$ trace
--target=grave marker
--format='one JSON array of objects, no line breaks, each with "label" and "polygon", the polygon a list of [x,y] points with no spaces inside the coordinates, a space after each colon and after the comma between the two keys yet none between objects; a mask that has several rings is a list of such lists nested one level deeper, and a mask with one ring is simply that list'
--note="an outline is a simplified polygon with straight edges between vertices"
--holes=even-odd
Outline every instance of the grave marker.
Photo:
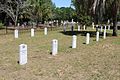
[{"label": "grave marker", "polygon": [[14,34],[15,38],[18,38],[18,34],[19,34],[17,29],[15,29]]},{"label": "grave marker", "polygon": [[100,31],[101,33],[103,30],[103,26],[101,26]]},{"label": "grave marker", "polygon": [[23,65],[27,63],[27,45],[26,44],[22,44],[20,45],[19,46],[19,51],[20,49],[19,54],[19,64],[22,65]]},{"label": "grave marker", "polygon": [[80,25],[78,25],[78,31],[80,31]]},{"label": "grave marker", "polygon": [[94,23],[95,22],[92,22],[93,30],[95,26]]},{"label": "grave marker", "polygon": [[90,38],[90,34],[88,32],[86,35],[86,44],[89,44]]},{"label": "grave marker", "polygon": [[72,42],[72,48],[76,48],[77,38],[77,36],[75,35],[73,35]]},{"label": "grave marker", "polygon": [[108,30],[110,30],[110,25],[108,25]]},{"label": "grave marker", "polygon": [[47,35],[47,27],[45,27],[44,30],[44,35]]},{"label": "grave marker", "polygon": [[106,39],[106,29],[104,29],[103,35],[103,39]]},{"label": "grave marker", "polygon": [[99,41],[99,32],[97,30],[96,35],[96,41]]},{"label": "grave marker", "polygon": [[34,37],[34,29],[32,27],[31,32],[31,37]]},{"label": "grave marker", "polygon": [[86,26],[84,25],[83,27],[85,31],[86,27]]},{"label": "grave marker", "polygon": [[52,55],[55,56],[58,52],[58,40],[54,39],[52,41]]}]

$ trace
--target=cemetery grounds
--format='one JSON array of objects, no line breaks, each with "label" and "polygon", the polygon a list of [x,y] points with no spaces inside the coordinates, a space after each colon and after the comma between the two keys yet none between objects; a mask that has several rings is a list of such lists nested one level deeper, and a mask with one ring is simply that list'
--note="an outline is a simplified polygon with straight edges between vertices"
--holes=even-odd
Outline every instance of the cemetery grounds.
[{"label": "cemetery grounds", "polygon": [[[15,40],[13,31],[9,31],[8,30],[9,34],[5,35],[5,30],[0,30],[0,80],[120,80],[120,31],[118,31],[119,36],[117,37],[112,37],[112,29],[111,31],[107,31],[108,34],[106,39],[103,39],[101,35],[100,37],[100,41],[98,42],[95,41],[95,35],[91,35],[90,40],[90,44],[88,45],[84,44],[86,40],[85,34],[90,31],[94,34],[95,30],[89,29],[85,31],[83,31],[79,33],[76,28],[77,40],[77,47],[78,48],[74,49],[71,48],[72,36],[70,32],[67,32],[67,34],[63,34],[62,29],[54,29],[53,31],[49,30],[48,31],[48,35],[45,36],[43,30],[36,30],[35,33],[35,37],[30,37],[30,30],[22,31],[20,31],[18,40],[17,38]],[[22,66],[18,64],[19,56],[19,45],[23,43],[28,45],[28,62],[26,65],[22,65]],[[53,56],[49,53],[51,53],[51,42],[53,39],[57,39],[59,43],[59,50],[57,56]]]}]

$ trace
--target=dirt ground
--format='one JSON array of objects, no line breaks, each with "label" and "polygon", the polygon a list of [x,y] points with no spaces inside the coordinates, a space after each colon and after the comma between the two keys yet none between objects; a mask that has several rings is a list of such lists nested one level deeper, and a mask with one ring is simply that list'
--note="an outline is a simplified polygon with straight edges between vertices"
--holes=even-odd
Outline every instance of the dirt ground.
[{"label": "dirt ground", "polygon": [[[84,44],[85,42],[86,37],[84,35],[90,30],[78,32],[77,31],[73,34],[77,34],[77,48],[72,50],[71,45],[72,37],[70,32],[68,30],[65,34],[60,30],[48,31],[48,35],[44,35],[42,30],[40,31],[36,31],[35,33],[35,37],[30,38],[30,31],[25,31],[23,32],[21,31],[18,39],[15,39],[14,36],[13,32],[10,31],[10,33],[6,35],[4,35],[4,30],[0,30],[0,80],[120,80],[120,30],[119,32],[119,36],[117,37],[112,37],[112,31],[109,31],[106,39],[103,39],[101,35],[100,40],[101,41],[97,42],[95,40],[95,34],[94,36],[95,31],[93,29],[91,33],[90,44],[88,45]],[[17,63],[19,59],[19,45],[23,43],[28,45],[28,62],[27,64],[22,66]],[[57,55],[53,56],[50,54],[51,50],[51,41],[54,39],[58,39],[59,45],[59,50]]]}]

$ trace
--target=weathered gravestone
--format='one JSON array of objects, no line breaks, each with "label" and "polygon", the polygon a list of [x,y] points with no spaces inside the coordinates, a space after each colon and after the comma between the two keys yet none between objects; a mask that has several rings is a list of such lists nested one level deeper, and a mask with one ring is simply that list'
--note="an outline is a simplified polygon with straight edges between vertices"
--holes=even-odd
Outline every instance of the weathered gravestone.
[{"label": "weathered gravestone", "polygon": [[15,29],[14,34],[15,38],[18,38],[18,34],[19,34],[17,29]]},{"label": "weathered gravestone", "polygon": [[52,55],[55,56],[58,52],[58,40],[54,39],[52,41]]},{"label": "weathered gravestone", "polygon": [[88,32],[86,35],[86,44],[89,44],[90,38],[90,34]]},{"label": "weathered gravestone", "polygon": [[75,35],[73,35],[72,42],[72,48],[76,48],[77,44],[76,46],[77,40],[77,36]]},{"label": "weathered gravestone", "polygon": [[27,63],[27,45],[26,44],[23,44],[19,45],[19,64],[22,65],[23,65]]}]

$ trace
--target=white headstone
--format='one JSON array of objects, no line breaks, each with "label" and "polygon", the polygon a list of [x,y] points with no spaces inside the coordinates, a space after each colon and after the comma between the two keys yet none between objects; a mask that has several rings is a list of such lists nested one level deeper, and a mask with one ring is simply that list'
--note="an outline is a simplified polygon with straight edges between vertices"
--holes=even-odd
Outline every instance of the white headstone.
[{"label": "white headstone", "polygon": [[108,18],[108,24],[110,24],[110,20]]},{"label": "white headstone", "polygon": [[56,22],[57,22],[57,27],[59,24],[58,23],[58,19]]},{"label": "white headstone", "polygon": [[103,39],[106,39],[106,29],[104,29],[103,35]]},{"label": "white headstone", "polygon": [[20,24],[20,23],[18,23],[17,25],[19,28]]},{"label": "white headstone", "polygon": [[84,25],[83,27],[85,31],[86,27],[86,26]]},{"label": "white headstone", "polygon": [[104,27],[105,31],[106,29],[106,24]]},{"label": "white headstone", "polygon": [[72,18],[72,24],[74,22]]},{"label": "white headstone", "polygon": [[31,37],[34,37],[34,29],[32,27],[31,32]]},{"label": "white headstone", "polygon": [[19,54],[19,64],[22,65],[23,65],[27,63],[27,45],[26,44],[22,44],[20,45],[19,46],[19,51],[20,49]]},{"label": "white headstone", "polygon": [[47,28],[45,26],[44,31],[44,35],[47,35]]},{"label": "white headstone", "polygon": [[76,48],[77,38],[77,36],[75,35],[73,35],[72,42],[72,48]]},{"label": "white headstone", "polygon": [[88,32],[86,35],[86,44],[89,44],[90,38],[90,34]]},{"label": "white headstone", "polygon": [[99,41],[99,32],[96,32],[96,41]]},{"label": "white headstone", "polygon": [[15,38],[18,38],[18,34],[19,34],[17,29],[15,29],[14,34]]},{"label": "white headstone", "polygon": [[110,25],[108,25],[108,30],[110,30]]},{"label": "white headstone", "polygon": [[111,23],[111,26],[113,26],[113,23]]},{"label": "white headstone", "polygon": [[58,40],[54,39],[52,41],[52,55],[55,56],[58,52]]},{"label": "white headstone", "polygon": [[101,33],[103,30],[103,26],[101,26],[100,31]]},{"label": "white headstone", "polygon": [[92,24],[93,30],[95,26],[93,21]]},{"label": "white headstone", "polygon": [[95,26],[98,27],[98,25]]},{"label": "white headstone", "polygon": [[80,25],[78,25],[78,31],[80,31]]}]

